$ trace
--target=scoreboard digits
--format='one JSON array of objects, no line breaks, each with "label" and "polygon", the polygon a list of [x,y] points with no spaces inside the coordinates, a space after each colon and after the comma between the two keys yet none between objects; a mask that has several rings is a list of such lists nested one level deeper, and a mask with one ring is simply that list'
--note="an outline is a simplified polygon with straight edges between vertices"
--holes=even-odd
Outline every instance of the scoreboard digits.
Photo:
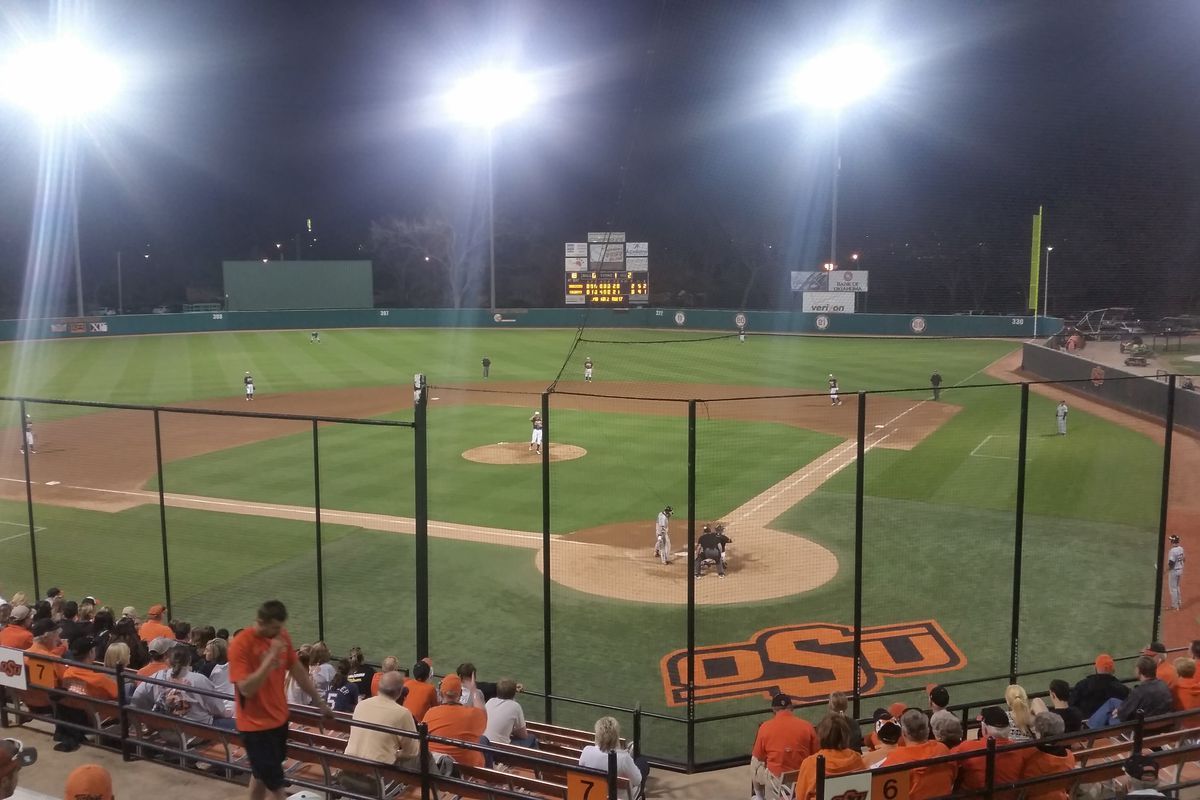
[{"label": "scoreboard digits", "polygon": [[598,305],[621,306],[648,304],[649,287],[646,273],[623,272],[596,272],[572,272],[566,274],[565,285],[566,303],[570,305],[594,304]]},{"label": "scoreboard digits", "polygon": [[645,242],[627,242],[625,232],[589,232],[586,242],[567,243],[565,247],[565,283],[564,296],[566,305],[599,305],[623,307],[649,304],[649,245]]}]

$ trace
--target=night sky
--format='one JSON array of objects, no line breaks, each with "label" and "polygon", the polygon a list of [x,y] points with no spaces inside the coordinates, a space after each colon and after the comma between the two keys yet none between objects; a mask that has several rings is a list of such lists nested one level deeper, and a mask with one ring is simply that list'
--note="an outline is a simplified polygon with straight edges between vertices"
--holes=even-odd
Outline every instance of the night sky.
[{"label": "night sky", "polygon": [[[116,249],[135,257],[149,251],[164,294],[214,280],[221,259],[270,256],[314,220],[319,257],[355,257],[375,218],[420,216],[479,194],[479,137],[438,118],[435,99],[454,77],[498,54],[543,79],[543,99],[529,116],[498,131],[495,152],[497,214],[506,226],[529,227],[550,242],[578,241],[588,230],[620,229],[651,243],[651,277],[658,285],[686,286],[696,259],[769,260],[771,273],[756,304],[788,307],[787,269],[816,269],[827,257],[831,140],[829,118],[785,103],[779,88],[793,65],[826,46],[849,38],[880,43],[897,64],[886,88],[843,114],[840,261],[857,251],[881,289],[871,295],[872,310],[905,307],[1020,309],[1028,272],[1030,215],[1046,205],[1044,243],[1055,245],[1053,302],[1062,312],[1112,304],[1193,311],[1200,294],[1200,111],[1199,2],[943,2],[861,3],[671,0],[667,2],[308,2],[304,0],[104,0],[93,7],[88,38],[125,62],[131,80],[117,107],[88,123],[84,148],[81,247],[90,305],[101,300]],[[0,269],[9,293],[25,268],[37,175],[38,130],[16,110],[0,107]],[[50,3],[5,1],[0,8],[0,47],[45,34]],[[738,303],[714,289],[712,306]]]}]

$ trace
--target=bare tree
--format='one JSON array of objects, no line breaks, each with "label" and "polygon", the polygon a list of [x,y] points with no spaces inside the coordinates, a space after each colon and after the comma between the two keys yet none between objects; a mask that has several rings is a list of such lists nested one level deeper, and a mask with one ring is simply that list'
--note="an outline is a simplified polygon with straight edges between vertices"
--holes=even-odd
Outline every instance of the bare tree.
[{"label": "bare tree", "polygon": [[439,274],[442,280],[444,304],[456,309],[472,306],[478,301],[480,288],[480,270],[475,262],[475,254],[481,250],[481,237],[467,236],[473,243],[463,244],[455,227],[442,216],[431,214],[418,219],[390,218],[373,222],[371,226],[371,251],[392,269],[399,291],[407,295],[421,288],[420,275]]}]

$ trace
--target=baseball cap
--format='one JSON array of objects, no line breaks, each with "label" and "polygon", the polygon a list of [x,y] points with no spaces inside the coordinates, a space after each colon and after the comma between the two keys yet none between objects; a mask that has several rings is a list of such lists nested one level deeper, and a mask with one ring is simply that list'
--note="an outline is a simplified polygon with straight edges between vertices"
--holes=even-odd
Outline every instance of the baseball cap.
[{"label": "baseball cap", "polygon": [[1165,654],[1167,651],[1165,645],[1160,642],[1152,642],[1149,646],[1142,651],[1142,655],[1153,657],[1153,656]]},{"label": "baseball cap", "polygon": [[152,641],[148,647],[149,652],[159,655],[164,655],[170,651],[170,649],[176,645],[176,641],[166,637],[157,637]]},{"label": "baseball cap", "polygon": [[904,711],[908,708],[907,704],[900,702],[896,702],[889,705],[888,710],[891,717],[897,720],[903,715]]},{"label": "baseball cap", "polygon": [[15,772],[21,768],[35,763],[37,759],[37,751],[33,748],[26,748],[21,741],[12,738],[0,739],[0,777],[5,777]]},{"label": "baseball cap", "polygon": [[90,603],[94,605],[98,605],[96,598],[90,595],[85,595],[80,602],[83,603]]},{"label": "baseball cap", "polygon": [[879,740],[888,744],[896,744],[899,740],[902,732],[900,724],[889,718],[877,721],[876,726],[876,735]]},{"label": "baseball cap", "polygon": [[96,764],[85,764],[72,771],[67,779],[64,794],[64,800],[113,800],[113,791],[111,775],[104,767]]},{"label": "baseball cap", "polygon": [[1172,543],[1179,543],[1180,539],[1181,538],[1177,535],[1173,534],[1169,537]]},{"label": "baseball cap", "polygon": [[440,686],[442,695],[456,698],[460,696],[462,691],[462,683],[460,678],[455,673],[444,677],[441,682]]},{"label": "baseball cap", "polygon": [[37,620],[31,625],[31,632],[34,637],[40,637],[58,629],[58,625],[51,619],[46,618]]},{"label": "baseball cap", "polygon": [[1105,653],[1097,656],[1095,660],[1095,667],[1097,671],[1111,672],[1115,670],[1115,663],[1113,657],[1110,655]]},{"label": "baseball cap", "polygon": [[1002,709],[997,706],[988,706],[983,709],[981,713],[981,719],[983,723],[992,728],[1001,728],[1008,727],[1010,723],[1007,713]]},{"label": "baseball cap", "polygon": [[69,650],[73,657],[81,657],[86,656],[89,652],[95,648],[95,640],[93,637],[84,635],[72,640],[69,645]]},{"label": "baseball cap", "polygon": [[11,610],[10,619],[14,621],[21,621],[29,617],[31,613],[31,611],[29,607],[25,605],[18,605]]},{"label": "baseball cap", "polygon": [[944,686],[936,685],[929,689],[928,694],[931,702],[943,708],[949,704],[949,692]]},{"label": "baseball cap", "polygon": [[127,606],[122,609],[122,617],[129,618],[134,618],[136,615],[136,608],[132,606]]},{"label": "baseball cap", "polygon": [[1125,773],[1134,779],[1145,782],[1155,782],[1158,778],[1158,768],[1156,762],[1149,758],[1143,755],[1134,755],[1127,759],[1123,766]]},{"label": "baseball cap", "polygon": [[154,604],[148,610],[148,616],[153,617],[159,617],[165,612],[166,608],[163,604]]},{"label": "baseball cap", "polygon": [[772,698],[771,705],[772,709],[784,709],[792,707],[792,699],[788,694],[782,693],[778,693]]}]

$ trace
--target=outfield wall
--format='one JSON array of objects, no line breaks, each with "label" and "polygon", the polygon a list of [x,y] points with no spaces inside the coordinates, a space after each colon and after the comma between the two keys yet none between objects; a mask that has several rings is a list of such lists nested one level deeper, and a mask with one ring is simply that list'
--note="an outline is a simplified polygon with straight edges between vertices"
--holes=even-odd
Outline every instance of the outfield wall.
[{"label": "outfield wall", "polygon": [[[562,309],[510,309],[494,314],[486,309],[345,309],[286,311],[233,311],[0,321],[0,341],[20,339],[77,338],[101,336],[261,330],[322,329],[391,327],[520,328],[625,328],[735,332],[741,317],[748,333],[771,333],[972,338],[989,337],[1027,338],[1032,335],[1034,318],[962,315],[841,314],[693,309]],[[1053,317],[1039,319],[1039,334],[1051,335],[1062,329],[1062,321]]]}]

